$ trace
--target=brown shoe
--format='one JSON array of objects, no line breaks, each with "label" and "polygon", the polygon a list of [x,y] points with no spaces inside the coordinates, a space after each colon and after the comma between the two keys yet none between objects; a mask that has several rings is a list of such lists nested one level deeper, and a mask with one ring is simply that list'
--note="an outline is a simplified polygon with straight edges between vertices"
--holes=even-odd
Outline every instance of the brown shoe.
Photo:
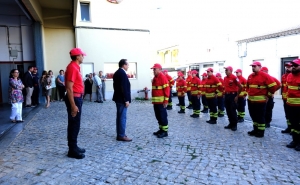
[{"label": "brown shoe", "polygon": [[121,141],[129,142],[133,140],[131,139],[126,136],[124,137],[117,137],[116,140]]}]

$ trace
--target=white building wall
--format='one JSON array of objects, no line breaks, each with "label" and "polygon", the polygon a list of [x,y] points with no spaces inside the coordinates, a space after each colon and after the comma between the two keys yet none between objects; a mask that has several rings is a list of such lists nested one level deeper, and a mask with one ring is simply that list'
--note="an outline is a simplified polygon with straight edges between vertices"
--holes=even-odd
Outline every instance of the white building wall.
[{"label": "white building wall", "polygon": [[[130,79],[132,94],[133,98],[138,96],[137,91],[142,89],[145,87],[151,88],[151,84],[152,70],[151,71],[152,64],[150,60],[149,50],[149,32],[133,31],[109,30],[94,29],[76,28],[75,36],[76,38],[76,46],[81,48],[87,55],[84,60],[84,63],[92,63],[94,66],[94,71],[98,73],[99,71],[104,69],[104,63],[113,63],[117,64],[122,59],[127,59],[130,64],[130,62],[137,63],[137,79]],[[113,94],[113,82],[110,78],[106,82],[106,92],[107,99],[111,99]],[[106,71],[103,72],[106,74]],[[114,69],[117,70],[118,68]]]}]

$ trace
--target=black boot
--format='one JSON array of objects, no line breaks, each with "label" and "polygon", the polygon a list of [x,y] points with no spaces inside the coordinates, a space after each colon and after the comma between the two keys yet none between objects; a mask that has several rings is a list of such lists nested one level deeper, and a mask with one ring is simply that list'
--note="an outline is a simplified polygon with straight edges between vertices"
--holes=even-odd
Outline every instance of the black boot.
[{"label": "black boot", "polygon": [[255,136],[257,131],[257,127],[255,126],[253,126],[253,130],[248,132],[248,135],[253,136]]},{"label": "black boot", "polygon": [[298,146],[297,135],[294,133],[292,133],[292,140],[288,145],[287,143],[286,147],[291,148],[296,148],[297,144]]},{"label": "black boot", "polygon": [[228,124],[228,125],[223,128],[225,129],[231,129],[232,127],[231,123]]},{"label": "black boot", "polygon": [[172,110],[172,106],[170,105],[169,105],[165,108],[168,110]]},{"label": "black boot", "polygon": [[255,135],[255,137],[261,138],[264,137],[264,130],[258,130]]},{"label": "black boot", "polygon": [[168,132],[164,131],[163,131],[156,136],[159,138],[167,137],[168,136]]},{"label": "black boot", "polygon": [[270,123],[266,123],[265,126],[266,128],[270,128]]},{"label": "black boot", "polygon": [[218,117],[224,117],[224,114],[218,113]]},{"label": "black boot", "polygon": [[213,119],[209,119],[211,120],[206,121],[207,123],[212,124],[217,124],[217,121]]},{"label": "black boot", "polygon": [[162,131],[163,130],[159,130],[155,132],[153,132],[153,135],[157,135],[161,133]]},{"label": "black boot", "polygon": [[184,109],[180,109],[182,110],[178,111],[178,113],[185,113],[185,110]]},{"label": "black boot", "polygon": [[200,112],[204,113],[208,113],[208,109],[206,108],[205,108]]},{"label": "black boot", "polygon": [[281,133],[291,133],[291,129],[289,125],[286,129],[281,131]]},{"label": "black boot", "polygon": [[191,115],[190,116],[190,117],[195,118],[199,118],[199,115],[197,114],[193,114]]},{"label": "black boot", "polygon": [[238,122],[240,123],[244,122],[244,118],[240,118],[242,117],[238,118]]}]

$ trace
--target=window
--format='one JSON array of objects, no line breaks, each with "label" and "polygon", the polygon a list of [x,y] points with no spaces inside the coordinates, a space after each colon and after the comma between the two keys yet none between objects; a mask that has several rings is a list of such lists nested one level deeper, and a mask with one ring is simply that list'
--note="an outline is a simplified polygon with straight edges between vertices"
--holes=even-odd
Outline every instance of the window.
[{"label": "window", "polygon": [[94,71],[94,64],[92,63],[82,63],[81,66],[81,73],[83,78],[86,77],[87,74],[95,72]]},{"label": "window", "polygon": [[[118,68],[118,63],[104,63],[104,74],[106,75],[107,79],[111,79],[113,78],[113,74],[114,74],[116,70],[118,70],[119,66]],[[132,79],[137,78],[137,63],[135,63],[129,62],[129,67],[126,73],[128,77]]]},{"label": "window", "polygon": [[88,3],[80,3],[81,13],[81,21],[90,21],[90,4]]},{"label": "window", "polygon": [[203,68],[212,68],[214,65],[215,64],[203,64]]}]

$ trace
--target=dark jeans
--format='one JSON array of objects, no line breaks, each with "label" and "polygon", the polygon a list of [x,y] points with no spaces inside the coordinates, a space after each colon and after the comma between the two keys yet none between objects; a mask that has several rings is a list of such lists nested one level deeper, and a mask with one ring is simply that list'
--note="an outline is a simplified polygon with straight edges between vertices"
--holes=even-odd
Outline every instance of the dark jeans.
[{"label": "dark jeans", "polygon": [[155,115],[159,125],[159,129],[164,131],[168,131],[168,118],[167,120],[168,115],[166,110],[167,109],[163,107],[163,104],[153,104]]},{"label": "dark jeans", "polygon": [[61,98],[62,100],[65,95],[65,90],[66,92],[65,86],[58,86],[60,85],[57,86],[59,93],[59,101]]},{"label": "dark jeans", "polygon": [[223,114],[224,116],[224,100],[223,96],[221,97],[217,97],[218,110],[219,114]]},{"label": "dark jeans", "polygon": [[116,127],[117,137],[125,137],[126,122],[127,108],[126,108],[124,103],[116,103],[117,112],[116,123]]},{"label": "dark jeans", "polygon": [[178,97],[180,106],[181,109],[185,110],[185,96],[181,96],[183,97]]},{"label": "dark jeans", "polygon": [[265,117],[266,103],[258,103],[256,102],[254,103],[248,100],[248,108],[251,119],[252,119],[254,128],[256,127],[259,130],[264,131],[265,129]]},{"label": "dark jeans", "polygon": [[204,108],[204,109],[208,109],[208,105],[206,96],[204,95],[202,95],[201,98],[202,104]]},{"label": "dark jeans", "polygon": [[172,88],[170,88],[170,93],[168,102],[168,106],[172,106]]},{"label": "dark jeans", "polygon": [[217,98],[206,98],[210,114],[210,120],[217,120],[218,115],[217,110]]},{"label": "dark jeans", "polygon": [[31,98],[32,100],[32,105],[38,105],[39,103],[39,94],[40,90],[39,86],[34,86],[34,88],[33,93]]},{"label": "dark jeans", "polygon": [[245,114],[245,110],[246,100],[244,97],[238,97],[238,102],[237,107],[238,115],[240,118],[244,118]]},{"label": "dark jeans", "polygon": [[201,104],[200,103],[200,98],[199,98],[196,96],[191,96],[193,109],[193,114],[199,115],[200,113]]},{"label": "dark jeans", "polygon": [[80,97],[74,97],[74,101],[76,106],[77,106],[79,111],[75,117],[72,117],[71,114],[71,106],[69,100],[67,96],[65,96],[65,103],[67,108],[68,118],[67,137],[68,141],[69,151],[76,151],[78,146],[77,145],[77,139],[80,128],[81,117],[82,109],[82,98]]},{"label": "dark jeans", "polygon": [[189,99],[189,105],[191,105],[192,104],[191,91],[187,91],[188,101]]},{"label": "dark jeans", "polygon": [[269,97],[268,101],[266,105],[265,121],[265,122],[269,124],[272,120],[272,113],[274,105],[275,101],[274,103],[274,99],[273,97]]},{"label": "dark jeans", "polygon": [[232,126],[236,127],[237,125],[237,112],[236,114],[237,105],[234,101],[234,99],[237,95],[237,93],[233,93],[235,94],[225,94],[225,104],[227,115],[229,120],[229,124]]}]

